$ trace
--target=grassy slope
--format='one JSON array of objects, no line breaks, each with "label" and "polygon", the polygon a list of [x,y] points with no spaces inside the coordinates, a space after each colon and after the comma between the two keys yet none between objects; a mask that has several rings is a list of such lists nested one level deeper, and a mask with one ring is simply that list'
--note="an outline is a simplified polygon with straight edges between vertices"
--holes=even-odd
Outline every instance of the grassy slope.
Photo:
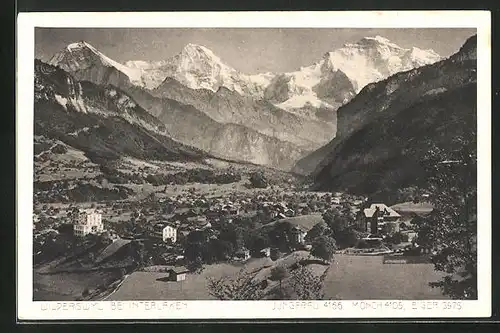
[{"label": "grassy slope", "polygon": [[413,299],[421,300],[440,299],[446,299],[446,297],[442,296],[439,289],[434,289],[428,286],[429,282],[437,281],[441,276],[438,272],[434,271],[433,265],[429,264],[382,264],[383,256],[377,256],[372,257],[362,256],[354,256],[338,255],[325,280],[325,290],[326,298],[331,299],[339,298],[345,300],[388,299],[406,300]]},{"label": "grassy slope", "polygon": [[[335,261],[330,265],[324,284],[326,299],[360,300],[365,299],[445,299],[438,289],[433,289],[428,286],[428,282],[437,281],[440,277],[439,273],[435,272],[431,264],[382,264],[383,256],[370,257],[337,255]],[[106,300],[199,300],[214,299],[208,293],[206,282],[207,277],[217,278],[236,274],[241,268],[237,266],[226,264],[208,265],[201,274],[188,274],[186,280],[182,282],[170,282],[158,280],[166,277],[168,273],[148,272],[136,272],[129,276],[118,290]],[[268,278],[272,267],[281,264],[288,266],[305,257],[297,252],[274,263],[266,259],[257,259],[246,264],[247,270],[252,271],[263,269],[257,274],[258,279]],[[310,267],[317,275],[321,275],[327,267],[311,263]],[[271,288],[276,285],[272,283]]]}]

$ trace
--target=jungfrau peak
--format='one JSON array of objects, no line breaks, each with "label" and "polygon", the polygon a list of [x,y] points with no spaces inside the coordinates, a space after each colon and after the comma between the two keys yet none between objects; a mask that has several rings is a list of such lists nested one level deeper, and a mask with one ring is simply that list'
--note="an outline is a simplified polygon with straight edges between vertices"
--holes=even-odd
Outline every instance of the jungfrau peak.
[{"label": "jungfrau peak", "polygon": [[380,36],[363,38],[356,43],[349,43],[334,51],[326,53],[320,61],[310,66],[301,68],[297,71],[281,74],[275,77],[270,86],[266,88],[265,97],[273,102],[278,106],[286,109],[301,108],[307,104],[335,108],[345,103],[356,94],[365,86],[370,83],[382,80],[398,72],[408,70],[439,61],[441,57],[432,50],[422,50],[415,47],[407,49],[401,47]]},{"label": "jungfrau peak", "polygon": [[346,44],[341,48],[333,52],[330,52],[328,61],[335,67],[340,69],[348,75],[355,84],[358,93],[365,86],[370,83],[382,80],[398,72],[404,71],[434,63],[442,59],[434,50],[424,50],[414,47],[407,49],[401,47],[380,36],[375,37],[366,37],[354,44]]}]

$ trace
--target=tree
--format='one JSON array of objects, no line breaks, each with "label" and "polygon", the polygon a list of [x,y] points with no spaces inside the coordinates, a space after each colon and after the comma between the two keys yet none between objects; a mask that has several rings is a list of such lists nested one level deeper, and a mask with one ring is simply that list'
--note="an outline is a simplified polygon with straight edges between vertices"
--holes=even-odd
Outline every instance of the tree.
[{"label": "tree", "polygon": [[329,229],[325,222],[321,222],[316,224],[308,231],[308,232],[305,237],[305,240],[310,241],[312,241],[317,238],[321,236],[326,235],[329,233]]},{"label": "tree", "polygon": [[293,230],[294,226],[288,221],[284,221],[275,224],[269,233],[269,237],[273,246],[276,246],[280,251],[285,252],[290,252],[295,245],[294,240]]},{"label": "tree", "polygon": [[323,282],[327,274],[328,269],[319,277],[315,276],[311,270],[307,266],[303,265],[299,265],[296,269],[291,272],[290,283],[297,296],[298,300],[320,300],[324,298],[323,286]]},{"label": "tree", "polygon": [[199,272],[203,270],[203,262],[201,258],[202,257],[196,256],[198,257],[192,258],[193,259],[187,261],[186,266],[187,269],[191,272]]},{"label": "tree", "polygon": [[357,248],[361,249],[365,249],[370,247],[370,246],[367,242],[366,240],[362,239],[358,240],[358,241],[356,245]]},{"label": "tree", "polygon": [[402,234],[400,232],[396,232],[391,236],[386,238],[387,243],[388,242],[396,245],[401,243],[403,240]]},{"label": "tree", "polygon": [[210,262],[212,258],[209,258],[209,254],[204,251],[205,245],[205,243],[199,242],[191,242],[188,240],[185,247],[184,252],[185,258],[188,263],[191,262],[201,262],[208,261]]},{"label": "tree", "polygon": [[271,269],[271,280],[279,281],[280,294],[284,293],[283,292],[282,287],[282,280],[288,277],[288,272],[285,266],[276,266]]},{"label": "tree", "polygon": [[270,251],[270,256],[271,260],[275,261],[279,259],[281,256],[281,251],[280,253],[279,249],[275,248],[271,248]]},{"label": "tree", "polygon": [[342,215],[342,214],[337,208],[333,208],[328,210],[322,215],[323,219],[330,229],[332,237],[336,239],[338,234],[349,225],[348,217]]},{"label": "tree", "polygon": [[347,227],[337,232],[335,240],[336,241],[336,245],[340,248],[352,247],[356,245],[358,240],[359,239],[358,234],[354,229],[353,227]]},{"label": "tree", "polygon": [[232,243],[225,240],[217,239],[211,239],[209,242],[210,252],[214,257],[215,261],[225,261],[231,256],[235,253],[234,248]]},{"label": "tree", "polygon": [[266,178],[262,172],[256,172],[252,173],[249,179],[251,186],[255,188],[266,188],[270,185],[269,184]]},{"label": "tree", "polygon": [[261,232],[259,232],[263,229],[259,229],[251,234],[248,238],[246,242],[246,247],[249,249],[252,256],[256,256],[259,251],[269,246],[270,242],[269,237],[265,234]]},{"label": "tree", "polygon": [[207,277],[207,287],[210,295],[220,300],[258,300],[262,299],[264,295],[259,282],[255,280],[255,273],[252,274],[242,269],[236,275],[226,276],[219,278]]},{"label": "tree", "polygon": [[438,147],[431,147],[423,160],[423,167],[427,174],[426,189],[429,194],[429,200],[434,206],[433,211],[425,218],[417,220],[418,242],[433,248],[434,252],[431,258],[436,270],[445,272],[446,276],[436,282],[432,282],[431,286],[440,288],[444,294],[456,299],[477,299],[477,216],[477,153],[475,132],[473,131],[467,135],[457,137],[445,150]]},{"label": "tree", "polygon": [[235,223],[225,223],[220,227],[219,240],[227,242],[232,245],[233,253],[239,250],[243,247],[244,240],[243,239],[244,232],[242,228],[238,228]]},{"label": "tree", "polygon": [[336,244],[334,239],[328,236],[320,236],[313,241],[311,251],[312,255],[317,257],[328,261],[333,258],[333,254],[336,248]]}]

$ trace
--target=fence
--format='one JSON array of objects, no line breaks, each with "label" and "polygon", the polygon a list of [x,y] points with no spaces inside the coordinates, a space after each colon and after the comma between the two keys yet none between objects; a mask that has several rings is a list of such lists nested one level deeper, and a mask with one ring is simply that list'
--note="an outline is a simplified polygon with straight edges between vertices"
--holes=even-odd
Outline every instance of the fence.
[{"label": "fence", "polygon": [[393,255],[385,255],[383,261],[384,264],[427,264],[431,263],[429,256],[425,255],[415,256]]}]

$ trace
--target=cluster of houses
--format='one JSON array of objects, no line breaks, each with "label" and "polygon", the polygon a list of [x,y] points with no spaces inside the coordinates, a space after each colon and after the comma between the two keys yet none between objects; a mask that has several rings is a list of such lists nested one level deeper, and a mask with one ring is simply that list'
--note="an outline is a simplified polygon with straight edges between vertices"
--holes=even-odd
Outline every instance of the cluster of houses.
[{"label": "cluster of houses", "polygon": [[[267,193],[266,195],[258,194],[253,197],[232,197],[231,200],[220,198],[207,198],[192,196],[186,199],[181,196],[160,199],[160,204],[177,206],[182,204],[182,208],[175,208],[172,214],[161,216],[159,221],[154,222],[155,218],[147,224],[146,229],[151,237],[164,243],[172,245],[178,242],[181,237],[185,237],[192,231],[212,228],[212,223],[223,221],[231,223],[236,216],[249,215],[258,213],[270,222],[276,220],[288,218],[303,214],[306,210],[310,213],[310,205],[306,202],[292,205],[294,210],[285,201],[273,200],[273,196]],[[360,209],[365,200],[348,200],[351,211],[356,217],[356,228],[360,231],[370,235],[380,237],[398,232],[407,233],[410,243],[416,234],[410,230],[402,229],[402,216],[392,208],[383,203],[374,203],[365,209]],[[74,220],[73,227],[73,232],[75,236],[83,237],[89,234],[99,234],[104,232],[102,213],[95,209],[81,209]],[[295,243],[305,245],[305,238],[307,231],[295,226],[292,231]],[[341,193],[333,193],[327,201],[329,207],[345,203]],[[249,254],[243,250],[237,255],[246,260]],[[264,248],[262,256],[270,256]]]},{"label": "cluster of houses", "polygon": [[[223,221],[231,223],[236,216],[246,215],[251,216],[258,213],[269,222],[276,220],[283,219],[312,212],[307,202],[301,202],[292,209],[285,201],[281,201],[269,194],[257,194],[252,198],[242,195],[231,200],[220,198],[212,198],[208,199],[200,196],[192,195],[185,197],[181,196],[159,199],[159,203],[165,205],[171,205],[175,208],[173,214],[163,215],[158,222],[148,224],[147,228],[150,235],[167,243],[176,243],[180,235],[186,236],[190,231],[201,230],[212,227],[212,223]],[[79,212],[73,226],[74,234],[82,237],[90,233],[97,234],[103,232],[102,213],[94,209],[84,209]],[[341,194],[335,193],[329,203],[335,205],[341,203]],[[359,203],[353,203],[359,205],[362,201],[358,199]],[[325,207],[318,212],[325,211]],[[297,231],[297,235],[302,234]]]},{"label": "cluster of houses", "polygon": [[[291,231],[292,233],[292,245],[298,246],[303,249],[307,250],[311,250],[311,245],[306,244],[305,238],[307,234],[307,230],[300,226],[294,226]],[[251,256],[250,250],[243,248],[236,253],[235,260],[239,260],[243,261],[248,260]],[[272,250],[270,247],[265,247],[259,251],[259,257],[270,257]]]}]

